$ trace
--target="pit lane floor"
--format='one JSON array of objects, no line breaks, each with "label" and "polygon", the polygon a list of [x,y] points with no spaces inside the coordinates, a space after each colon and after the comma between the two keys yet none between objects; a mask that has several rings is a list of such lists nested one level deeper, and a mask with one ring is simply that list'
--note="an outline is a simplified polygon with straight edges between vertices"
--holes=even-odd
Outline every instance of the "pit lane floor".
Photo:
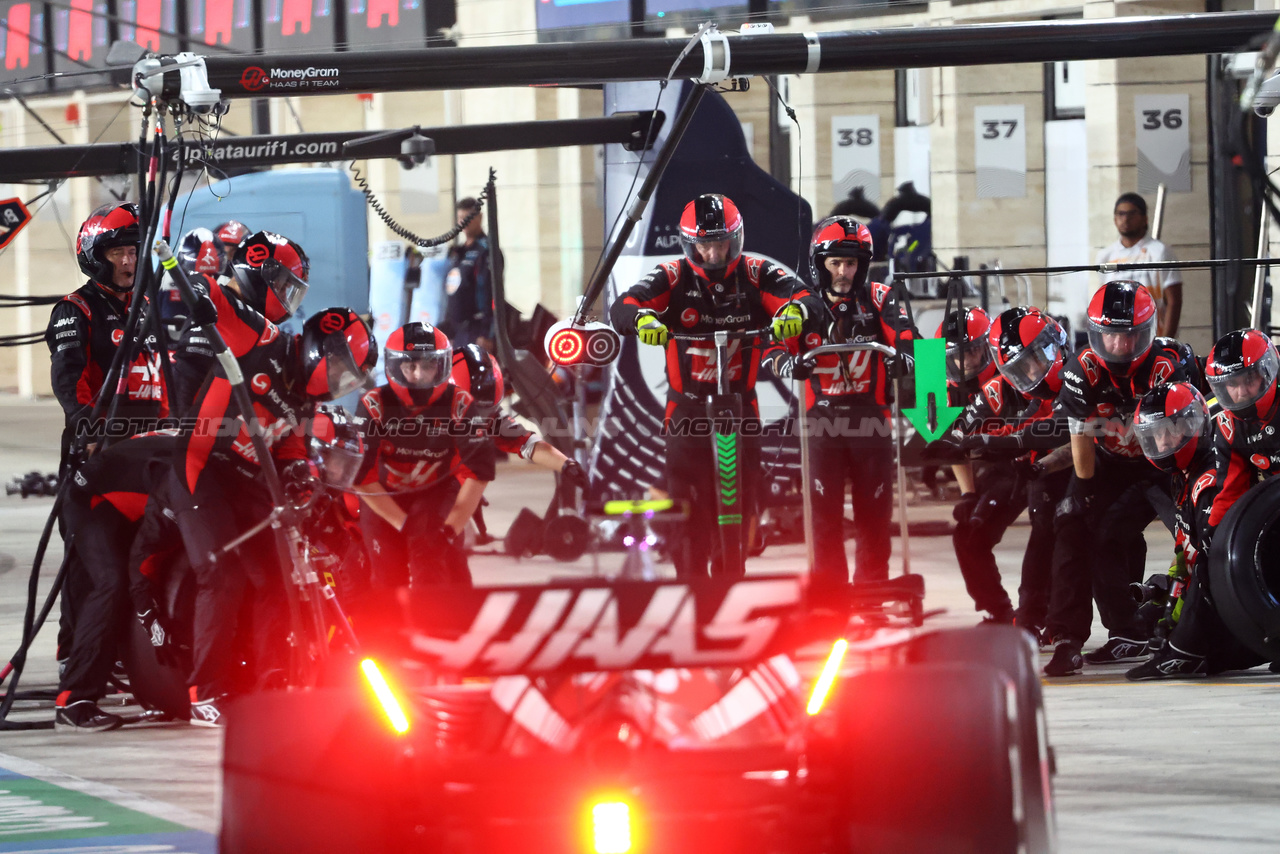
[{"label": "pit lane floor", "polygon": [[[1047,719],[1057,761],[1056,787],[1060,843],[1062,852],[1260,852],[1280,849],[1280,727],[1276,727],[1280,679],[1262,670],[1196,682],[1133,685],[1123,680],[1124,665],[1088,669],[1080,676],[1046,683]],[[78,851],[212,852],[216,849],[221,735],[216,731],[169,723],[131,726],[111,733],[80,736],[45,730],[0,732],[0,851]],[[30,566],[52,499],[0,497],[0,661],[5,661],[19,642]],[[32,470],[54,471],[61,413],[53,403],[27,403],[0,398],[0,480]],[[948,609],[928,625],[965,626],[977,621],[955,564],[949,537],[912,537],[912,569],[927,578],[926,607]],[[501,465],[486,514],[493,531],[503,532],[522,506],[542,514],[551,495],[551,476],[517,461]],[[537,582],[552,575],[590,574],[590,557],[566,567],[543,557],[516,562],[498,553],[473,555],[471,565],[479,583]],[[38,637],[22,685],[25,690],[56,687],[53,627]],[[751,572],[792,571],[803,563],[802,546],[773,546],[748,565]],[[1012,590],[1029,530],[1024,522],[1011,528],[997,553]],[[1167,533],[1157,524],[1149,530],[1149,572],[1167,567]],[[21,703],[10,718],[16,721],[51,720],[51,702]],[[925,502],[909,509],[912,521],[950,519],[949,506]],[[46,591],[62,555],[56,532],[41,580]],[[622,555],[605,553],[599,560],[603,568],[617,567]],[[1093,647],[1106,636],[1100,624],[1094,624]],[[116,713],[138,712],[137,707],[109,706]],[[899,568],[899,542],[895,540],[894,573]]]}]

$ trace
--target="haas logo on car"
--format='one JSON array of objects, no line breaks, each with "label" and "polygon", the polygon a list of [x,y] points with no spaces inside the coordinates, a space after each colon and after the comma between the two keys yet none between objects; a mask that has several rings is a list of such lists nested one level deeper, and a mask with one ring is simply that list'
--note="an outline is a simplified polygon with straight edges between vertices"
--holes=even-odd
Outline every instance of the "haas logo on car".
[{"label": "haas logo on car", "polygon": [[681,313],[680,318],[682,325],[687,328],[691,328],[697,324],[700,318],[699,312],[693,308],[687,308]]},{"label": "haas logo on car", "polygon": [[271,384],[269,376],[264,373],[258,373],[251,378],[251,385],[256,394],[260,395],[265,394],[270,390]]},{"label": "haas logo on car", "polygon": [[[493,591],[485,597],[466,633],[449,639],[418,633],[412,639],[413,649],[437,659],[444,668],[502,673],[550,671],[569,664],[601,669],[626,669],[645,659],[660,659],[669,666],[688,667],[747,662],[764,653],[783,622],[776,612],[800,602],[799,580],[778,578],[741,581],[728,588],[711,620],[698,621],[695,592],[686,584],[658,584],[648,589],[591,588]],[[639,620],[623,629],[619,613],[640,613]],[[618,595],[648,599],[629,602],[620,610]],[[519,610],[523,624],[508,628],[507,623]]]}]

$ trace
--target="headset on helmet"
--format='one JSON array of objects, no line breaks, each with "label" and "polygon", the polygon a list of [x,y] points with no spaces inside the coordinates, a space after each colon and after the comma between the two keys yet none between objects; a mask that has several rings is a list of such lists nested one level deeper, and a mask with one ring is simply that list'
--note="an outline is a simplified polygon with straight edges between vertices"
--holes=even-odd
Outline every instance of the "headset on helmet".
[{"label": "headset on helmet", "polygon": [[1026,396],[1050,399],[1056,396],[1061,386],[1061,371],[1066,352],[1066,334],[1056,320],[1034,307],[1017,307],[1005,310],[992,321],[988,334],[988,341],[995,364],[1002,377],[1017,390]]},{"label": "headset on helmet", "polygon": [[1090,347],[1102,358],[1108,370],[1118,376],[1129,376],[1149,352],[1155,338],[1157,314],[1155,300],[1144,286],[1133,280],[1114,280],[1106,283],[1094,293],[1088,308],[1088,338]]},{"label": "headset on helmet", "polygon": [[189,277],[198,273],[215,277],[223,273],[226,267],[226,262],[221,243],[212,231],[206,228],[199,227],[190,230],[180,239],[177,254],[178,264]]},{"label": "headset on helmet", "polygon": [[301,339],[301,358],[306,385],[305,392],[308,396],[323,401],[332,401],[360,388],[377,361],[377,345],[368,324],[347,307],[327,308],[304,321]]},{"label": "headset on helmet", "polygon": [[384,366],[387,382],[400,400],[406,405],[424,406],[439,399],[448,383],[453,366],[452,348],[448,338],[441,330],[427,323],[412,322],[393,331],[386,341]]},{"label": "headset on helmet", "polygon": [[[740,260],[744,238],[744,228],[742,216],[733,201],[720,194],[703,194],[687,204],[680,220],[680,241],[686,258],[696,273],[704,279],[721,278],[732,273]],[[703,260],[702,247],[717,243],[728,242],[723,258],[715,267]]]},{"label": "headset on helmet", "polygon": [[105,251],[114,247],[129,246],[139,248],[141,240],[137,205],[133,203],[103,205],[95,210],[83,223],[77,236],[76,249],[77,260],[81,270],[93,281],[108,285],[112,284],[114,267],[105,257]]},{"label": "headset on helmet", "polygon": [[1135,414],[1134,428],[1144,455],[1161,470],[1188,469],[1202,438],[1209,435],[1210,421],[1208,407],[1201,393],[1189,382],[1161,384],[1142,396]]},{"label": "headset on helmet", "polygon": [[981,307],[970,307],[963,312],[955,311],[947,314],[935,335],[946,340],[946,368],[948,380],[954,384],[975,379],[980,383],[985,383],[993,377],[996,370],[991,358],[987,335],[990,325],[990,317]]},{"label": "headset on helmet", "polygon": [[873,255],[873,240],[868,228],[850,216],[833,216],[822,220],[816,225],[810,243],[810,271],[813,282],[819,290],[840,296],[832,290],[832,277],[825,264],[826,260],[833,257],[853,258],[858,260],[858,268],[854,275],[851,292],[855,292],[864,287]]},{"label": "headset on helmet", "polygon": [[1219,403],[1225,408],[1244,418],[1268,420],[1275,414],[1277,398],[1277,375],[1280,371],[1280,358],[1268,336],[1256,329],[1241,329],[1226,334],[1215,343],[1205,367],[1206,378]]},{"label": "headset on helmet", "polygon": [[334,405],[320,405],[317,409],[311,428],[311,436],[309,442],[309,458],[327,485],[343,490],[351,488],[363,462],[365,450],[362,434],[351,417],[343,407]]},{"label": "headset on helmet", "polygon": [[474,343],[454,351],[451,379],[454,385],[467,391],[475,400],[475,409],[478,415],[487,418],[497,412],[505,392],[503,375],[497,361],[485,350]]},{"label": "headset on helmet", "polygon": [[302,247],[292,240],[272,232],[262,231],[245,238],[237,247],[232,263],[232,274],[240,286],[242,297],[274,323],[290,318],[300,305],[308,287],[309,260]]}]

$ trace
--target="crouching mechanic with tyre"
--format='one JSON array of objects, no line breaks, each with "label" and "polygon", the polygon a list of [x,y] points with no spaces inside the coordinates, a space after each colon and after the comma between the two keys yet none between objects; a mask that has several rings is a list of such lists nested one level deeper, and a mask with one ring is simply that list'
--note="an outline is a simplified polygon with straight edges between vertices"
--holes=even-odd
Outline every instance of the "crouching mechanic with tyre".
[{"label": "crouching mechanic with tyre", "polygon": [[[670,331],[704,334],[720,331],[746,331],[771,326],[775,337],[789,339],[798,336],[805,313],[799,300],[809,295],[803,282],[778,265],[743,251],[744,221],[734,202],[721,194],[705,194],[688,203],[683,212],[678,230],[685,257],[663,263],[616,299],[610,309],[611,324],[623,335],[636,335],[644,345],[665,347],[668,388],[664,425],[666,452],[664,471],[671,498],[689,504],[691,512],[673,555],[678,578],[706,577],[710,561],[712,576],[729,570],[721,565],[712,441],[706,431],[686,428],[707,421],[707,399],[717,393],[717,349],[708,341],[675,340]],[[741,396],[745,421],[758,419],[755,383],[765,342],[749,340],[730,341],[730,364],[726,366],[729,393]],[[742,435],[741,486],[744,536],[749,537],[754,521],[760,471],[759,435]]]},{"label": "crouching mechanic with tyre", "polygon": [[[221,727],[224,698],[233,691],[238,618],[244,604],[252,609],[253,656],[258,687],[278,684],[285,660],[284,591],[275,539],[269,526],[251,537],[231,553],[224,547],[269,516],[274,503],[262,479],[261,465],[247,425],[234,405],[231,385],[220,369],[204,383],[192,406],[195,423],[179,444],[169,496],[197,582],[194,622],[191,723]],[[315,404],[336,399],[359,388],[377,359],[377,346],[366,323],[347,308],[329,308],[309,317],[298,340],[261,317],[257,342],[238,359],[261,433],[285,484],[310,478],[304,434]]]},{"label": "crouching mechanic with tyre", "polygon": [[452,346],[443,332],[427,323],[413,322],[392,332],[385,345],[386,383],[362,396],[356,418],[365,437],[366,457],[355,487],[362,498],[361,526],[370,559],[372,587],[378,592],[440,584],[472,584],[462,540],[463,529],[478,507],[486,484],[494,479],[494,452],[488,437],[471,423],[474,397],[451,383]]},{"label": "crouching mechanic with tyre", "polygon": [[[816,582],[834,584],[849,583],[849,573],[843,537],[845,485],[851,481],[855,531],[855,583],[888,579],[893,496],[894,452],[889,411],[893,378],[911,371],[911,342],[920,336],[911,321],[908,306],[892,297],[890,286],[867,281],[873,248],[870,230],[849,216],[834,216],[818,222],[810,242],[810,272],[820,292],[817,309],[808,313],[796,353],[771,353],[771,367],[780,379],[804,378],[809,429]],[[894,361],[872,350],[820,355],[811,369],[803,354],[823,344],[874,342],[896,348],[900,356]]]},{"label": "crouching mechanic with tyre", "polygon": [[1239,460],[1233,461],[1226,442],[1217,442],[1208,404],[1193,385],[1183,382],[1159,386],[1142,397],[1134,419],[1135,430],[1145,455],[1156,467],[1172,475],[1172,493],[1177,505],[1175,548],[1180,557],[1175,566],[1185,565],[1184,591],[1172,614],[1175,624],[1168,638],[1146,661],[1126,672],[1126,679],[1137,681],[1189,677],[1254,666],[1264,662],[1246,649],[1230,634],[1215,610],[1208,577],[1208,561],[1213,533],[1228,505],[1248,488],[1250,481]]}]

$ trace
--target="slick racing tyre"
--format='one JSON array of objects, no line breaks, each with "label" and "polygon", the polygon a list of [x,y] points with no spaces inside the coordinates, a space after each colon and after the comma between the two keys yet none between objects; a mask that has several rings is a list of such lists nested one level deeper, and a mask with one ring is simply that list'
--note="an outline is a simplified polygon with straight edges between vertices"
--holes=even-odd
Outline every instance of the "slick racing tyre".
[{"label": "slick racing tyre", "polygon": [[1270,661],[1280,660],[1280,478],[1270,478],[1254,486],[1231,507],[1215,531],[1209,558],[1209,591],[1220,617],[1234,636],[1247,648]]},{"label": "slick racing tyre", "polygon": [[1019,786],[1018,709],[1010,678],[991,666],[929,664],[865,672],[847,679],[840,690],[845,700],[840,711],[840,752],[844,781],[838,851],[862,854],[1014,854],[1019,851],[1022,814]]},{"label": "slick racing tyre", "polygon": [[187,675],[190,670],[190,657],[184,653],[183,660],[175,666],[164,665],[158,660],[147,630],[136,619],[128,619],[129,627],[128,634],[120,648],[120,652],[129,680],[129,688],[139,702],[145,707],[162,711],[175,720],[188,720],[190,715],[190,697],[187,684]]},{"label": "slick racing tyre", "polygon": [[1017,696],[1019,725],[1017,733],[1020,762],[1019,772],[1024,814],[1023,835],[1027,854],[1042,854],[1056,850],[1056,825],[1052,783],[1052,768],[1038,664],[1038,649],[1029,635],[1021,629],[1005,625],[992,625],[965,629],[954,629],[932,632],[917,637],[909,644],[908,657],[913,664],[968,664],[993,667],[1003,672],[1011,681]]},{"label": "slick racing tyre", "polygon": [[273,691],[246,696],[229,704],[223,763],[223,790],[220,850],[224,854],[249,854],[253,852],[371,852],[434,851],[431,840],[439,803],[431,803],[430,788],[415,771],[430,759],[429,745],[411,741],[413,729],[403,735],[395,734],[368,689],[351,682],[340,688],[291,692]]}]

